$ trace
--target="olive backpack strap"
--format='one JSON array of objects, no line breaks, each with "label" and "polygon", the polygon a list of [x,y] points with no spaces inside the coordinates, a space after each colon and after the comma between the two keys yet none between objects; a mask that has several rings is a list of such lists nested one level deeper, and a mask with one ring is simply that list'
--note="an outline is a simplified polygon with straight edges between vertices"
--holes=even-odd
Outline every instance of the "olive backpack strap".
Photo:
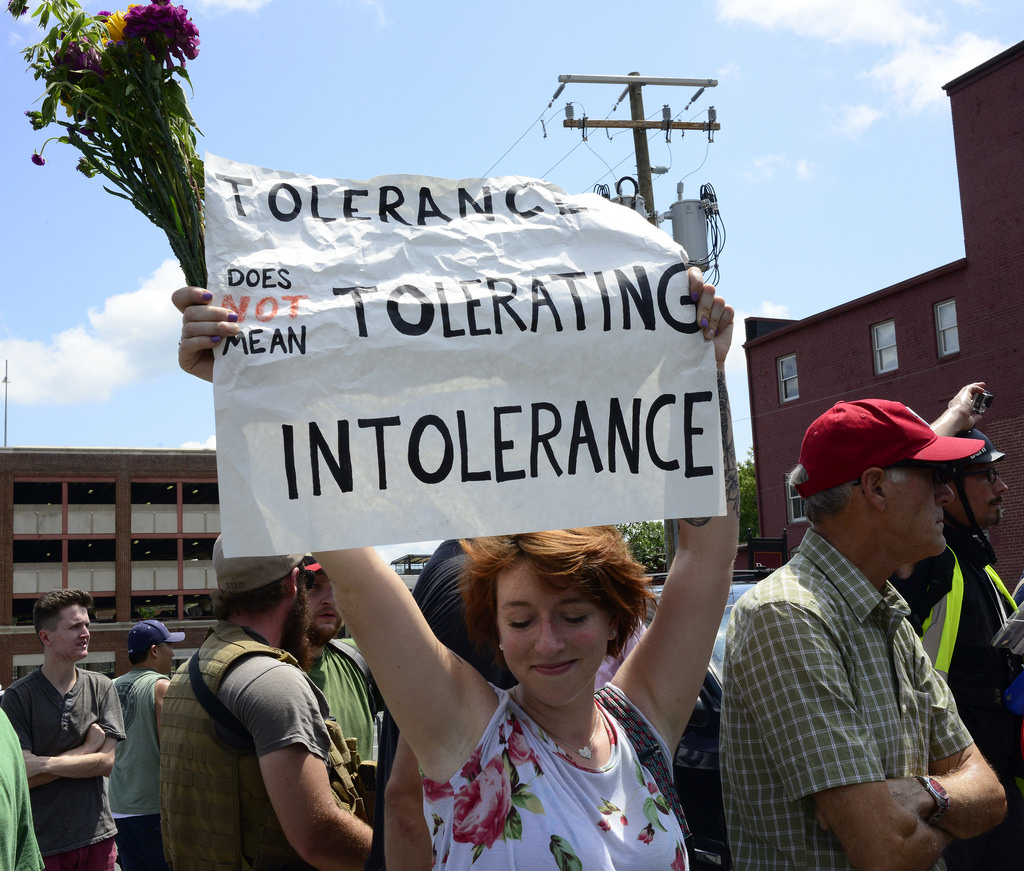
[{"label": "olive backpack strap", "polygon": [[679,824],[685,839],[690,839],[691,833],[675,788],[674,781],[668,763],[657,739],[650,727],[636,709],[611,687],[607,685],[594,693],[600,704],[613,715],[616,721],[625,731],[641,763],[652,775],[663,796],[668,803]]},{"label": "olive backpack strap", "polygon": [[348,644],[338,639],[332,639],[329,643],[333,649],[354,663],[360,672],[366,685],[371,717],[375,719],[380,711],[380,703],[379,692],[365,658],[355,645]]},{"label": "olive backpack strap", "polygon": [[208,687],[203,677],[199,663],[199,651],[189,658],[189,676],[191,688],[198,702],[215,723],[218,737],[234,749],[249,753],[254,752],[255,744],[252,735],[245,727],[227,708]]}]

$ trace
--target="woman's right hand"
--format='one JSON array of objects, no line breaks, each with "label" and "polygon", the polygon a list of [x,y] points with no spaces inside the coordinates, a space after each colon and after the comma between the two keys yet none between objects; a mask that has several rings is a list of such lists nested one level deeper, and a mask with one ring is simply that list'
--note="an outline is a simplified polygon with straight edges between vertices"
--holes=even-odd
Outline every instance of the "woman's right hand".
[{"label": "woman's right hand", "polygon": [[182,330],[178,350],[178,361],[181,369],[206,381],[213,381],[214,354],[213,350],[224,338],[236,335],[240,330],[237,314],[230,309],[208,305],[214,295],[205,289],[196,287],[183,287],[172,293],[172,302],[182,314]]}]

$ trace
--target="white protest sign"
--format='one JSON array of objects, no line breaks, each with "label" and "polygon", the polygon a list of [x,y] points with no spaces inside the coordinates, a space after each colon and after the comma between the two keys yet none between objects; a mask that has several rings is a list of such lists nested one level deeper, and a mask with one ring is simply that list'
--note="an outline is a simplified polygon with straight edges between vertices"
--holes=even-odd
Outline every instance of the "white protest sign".
[{"label": "white protest sign", "polygon": [[242,332],[216,350],[215,385],[219,490],[226,553],[260,555],[686,516],[721,515],[725,510],[717,381],[713,350],[697,325],[679,245],[632,211],[593,194],[570,195],[550,183],[519,177],[453,180],[397,175],[362,181],[318,178],[245,165],[206,155],[206,238],[209,285],[216,303],[235,309]]}]

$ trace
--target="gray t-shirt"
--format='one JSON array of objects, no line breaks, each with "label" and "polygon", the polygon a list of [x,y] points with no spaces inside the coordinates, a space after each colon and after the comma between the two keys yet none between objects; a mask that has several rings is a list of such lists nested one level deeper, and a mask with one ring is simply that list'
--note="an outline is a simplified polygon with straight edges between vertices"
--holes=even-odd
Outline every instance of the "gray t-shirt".
[{"label": "gray t-shirt", "polygon": [[299,669],[292,665],[278,661],[269,656],[256,655],[243,658],[225,675],[217,694],[220,700],[253,736],[258,757],[294,744],[301,744],[328,765],[330,741],[324,721],[329,715],[329,708],[323,695]]},{"label": "gray t-shirt", "polygon": [[[125,736],[120,703],[111,680],[96,672],[78,669],[76,683],[64,697],[37,669],[7,688],[0,703],[16,731],[22,748],[40,757],[59,755],[80,745],[90,726],[97,722],[107,735],[122,741]],[[105,777],[98,776],[89,778],[60,778],[31,790],[32,809],[37,840],[43,857],[62,853],[92,844],[113,836],[116,830],[108,804]]]}]

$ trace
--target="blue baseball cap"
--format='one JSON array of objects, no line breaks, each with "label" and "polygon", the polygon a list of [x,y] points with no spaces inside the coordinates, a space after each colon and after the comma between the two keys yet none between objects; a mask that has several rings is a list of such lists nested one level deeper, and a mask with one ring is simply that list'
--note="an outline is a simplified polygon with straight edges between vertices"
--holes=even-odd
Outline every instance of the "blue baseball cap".
[{"label": "blue baseball cap", "polygon": [[137,622],[129,632],[127,644],[129,654],[133,654],[147,650],[154,645],[169,642],[180,642],[185,640],[185,632],[170,632],[162,622],[154,619],[149,619]]}]

